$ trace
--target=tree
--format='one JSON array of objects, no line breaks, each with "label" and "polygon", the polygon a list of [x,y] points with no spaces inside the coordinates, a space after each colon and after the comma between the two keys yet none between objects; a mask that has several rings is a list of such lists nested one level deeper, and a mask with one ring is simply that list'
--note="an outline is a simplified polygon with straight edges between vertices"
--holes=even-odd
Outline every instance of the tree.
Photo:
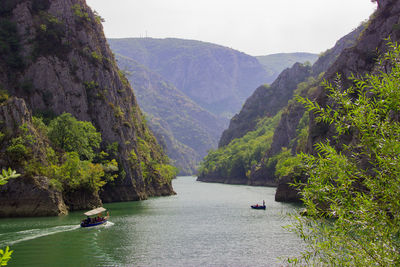
[{"label": "tree", "polygon": [[90,122],[80,121],[76,120],[70,113],[64,113],[50,122],[48,135],[53,144],[67,152],[72,152],[74,151],[78,153],[81,159],[85,159],[92,160],[95,154],[93,149],[98,149],[100,146],[101,138],[101,134],[97,132],[94,126]]},{"label": "tree", "polygon": [[[309,216],[298,217],[292,229],[307,242],[308,248],[301,258],[308,264],[324,264],[336,266],[366,266],[379,265],[384,266],[400,264],[400,156],[400,64],[400,48],[397,44],[389,43],[390,51],[383,56],[378,65],[391,70],[389,73],[381,72],[376,75],[366,75],[363,79],[350,78],[355,86],[345,89],[325,83],[331,105],[322,107],[308,99],[301,99],[308,109],[315,114],[317,122],[324,122],[333,126],[337,135],[331,140],[338,145],[334,146],[328,141],[316,144],[317,156],[302,154],[301,159],[309,177],[308,182],[303,185],[302,197]],[[341,142],[344,135],[353,137],[346,145]],[[295,263],[301,259],[292,259]]]}]

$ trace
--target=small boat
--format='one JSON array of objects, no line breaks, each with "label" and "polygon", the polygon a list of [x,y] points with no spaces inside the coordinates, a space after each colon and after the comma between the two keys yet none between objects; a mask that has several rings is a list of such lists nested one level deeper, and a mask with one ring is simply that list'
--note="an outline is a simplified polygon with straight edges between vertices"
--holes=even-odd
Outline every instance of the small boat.
[{"label": "small boat", "polygon": [[257,205],[251,205],[251,208],[254,209],[261,209],[265,210],[266,208],[265,202],[263,199],[263,205],[255,204]]},{"label": "small boat", "polygon": [[256,209],[261,209],[265,210],[266,208],[266,206],[265,205],[261,205],[255,204],[257,205],[251,205],[251,208]]},{"label": "small boat", "polygon": [[[88,216],[87,217],[86,219],[82,220],[80,226],[83,227],[90,227],[99,225],[103,224],[107,222],[109,218],[109,214],[107,211],[107,216],[102,217],[102,212],[105,212],[106,210],[105,208],[101,207],[85,212],[84,215]],[[95,216],[96,217],[91,217],[91,216]]]}]

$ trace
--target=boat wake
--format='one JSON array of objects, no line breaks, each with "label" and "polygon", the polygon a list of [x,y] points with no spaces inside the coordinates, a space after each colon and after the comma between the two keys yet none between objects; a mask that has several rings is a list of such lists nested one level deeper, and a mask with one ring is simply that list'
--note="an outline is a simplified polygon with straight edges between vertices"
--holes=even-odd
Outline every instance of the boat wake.
[{"label": "boat wake", "polygon": [[104,224],[104,227],[110,227],[114,225],[114,223],[109,221],[106,221],[108,222]]},{"label": "boat wake", "polygon": [[58,226],[49,228],[37,229],[31,229],[22,231],[14,232],[3,234],[1,239],[0,242],[0,248],[5,246],[9,246],[18,243],[50,235],[62,232],[65,232],[74,230],[80,228],[80,225],[67,225],[63,226]]}]

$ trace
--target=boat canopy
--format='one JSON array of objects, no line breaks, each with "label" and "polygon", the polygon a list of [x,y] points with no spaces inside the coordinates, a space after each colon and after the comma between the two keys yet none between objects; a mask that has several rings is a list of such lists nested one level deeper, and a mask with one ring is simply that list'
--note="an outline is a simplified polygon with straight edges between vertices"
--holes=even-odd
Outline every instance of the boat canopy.
[{"label": "boat canopy", "polygon": [[100,213],[106,211],[106,209],[102,207],[97,208],[86,212],[83,214],[87,216],[92,216]]}]

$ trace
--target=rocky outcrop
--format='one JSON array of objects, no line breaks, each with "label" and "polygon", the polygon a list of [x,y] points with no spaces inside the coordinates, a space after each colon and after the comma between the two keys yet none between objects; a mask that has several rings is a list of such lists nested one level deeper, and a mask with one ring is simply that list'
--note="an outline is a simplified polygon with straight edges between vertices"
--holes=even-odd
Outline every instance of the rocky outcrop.
[{"label": "rocky outcrop", "polygon": [[[129,158],[133,151],[146,167],[153,161],[163,161],[164,154],[146,125],[129,83],[116,66],[115,60],[103,34],[100,18],[91,11],[84,0],[21,0],[17,1],[6,0],[0,9],[2,32],[6,38],[0,38],[3,46],[9,49],[9,55],[0,55],[0,89],[5,89],[12,95],[17,96],[25,100],[27,106],[33,113],[52,114],[58,115],[64,112],[70,113],[78,119],[91,122],[102,135],[102,149],[113,143],[118,144],[117,159],[119,163],[120,173],[119,177],[105,187],[102,193],[103,201],[126,201],[143,199],[155,195],[173,194],[171,182],[153,171],[151,179],[144,179],[140,162],[132,163]],[[141,156],[138,141],[146,143],[150,150],[151,159]]]},{"label": "rocky outcrop", "polygon": [[55,216],[65,214],[68,212],[68,208],[65,204],[61,193],[53,188],[49,185],[49,179],[46,177],[19,177],[15,179],[10,179],[8,183],[0,188],[0,200],[1,206],[0,213],[0,217],[13,217],[20,216],[18,217],[35,216]]},{"label": "rocky outcrop", "polygon": [[[0,187],[0,217],[31,216],[48,216],[53,215],[66,214],[68,208],[65,204],[60,192],[51,186],[47,177],[32,175],[28,176],[24,176],[9,180],[7,184]],[[18,137],[22,131],[21,126],[24,125],[28,134],[34,137],[35,142],[29,144],[29,149],[32,151],[29,157],[33,157],[38,161],[45,165],[44,153],[46,142],[34,128],[32,124],[31,114],[27,108],[23,99],[12,98],[0,105],[0,132],[4,134],[1,139],[0,146],[0,165],[2,168],[11,166],[19,172],[24,172],[21,168],[20,160],[25,160],[21,158],[17,161],[7,154],[8,143],[6,141],[14,137]]]},{"label": "rocky outcrop", "polygon": [[297,63],[290,68],[283,71],[271,86],[265,85],[258,88],[256,90],[246,101],[240,113],[235,115],[231,120],[228,129],[224,131],[219,142],[219,148],[228,144],[234,139],[242,137],[248,132],[253,130],[257,124],[258,120],[267,116],[271,117],[287,105],[288,101],[293,97],[293,91],[297,88],[297,84],[306,80],[311,74],[311,67]]},{"label": "rocky outcrop", "polygon": [[161,75],[162,79],[169,82],[203,108],[212,113],[227,119],[240,110],[245,99],[251,95],[256,87],[267,82],[267,74],[257,59],[238,51],[226,47],[204,42],[171,38],[164,39],[144,38],[124,38],[122,39],[109,39],[110,45],[114,52],[135,60],[152,71]]}]

